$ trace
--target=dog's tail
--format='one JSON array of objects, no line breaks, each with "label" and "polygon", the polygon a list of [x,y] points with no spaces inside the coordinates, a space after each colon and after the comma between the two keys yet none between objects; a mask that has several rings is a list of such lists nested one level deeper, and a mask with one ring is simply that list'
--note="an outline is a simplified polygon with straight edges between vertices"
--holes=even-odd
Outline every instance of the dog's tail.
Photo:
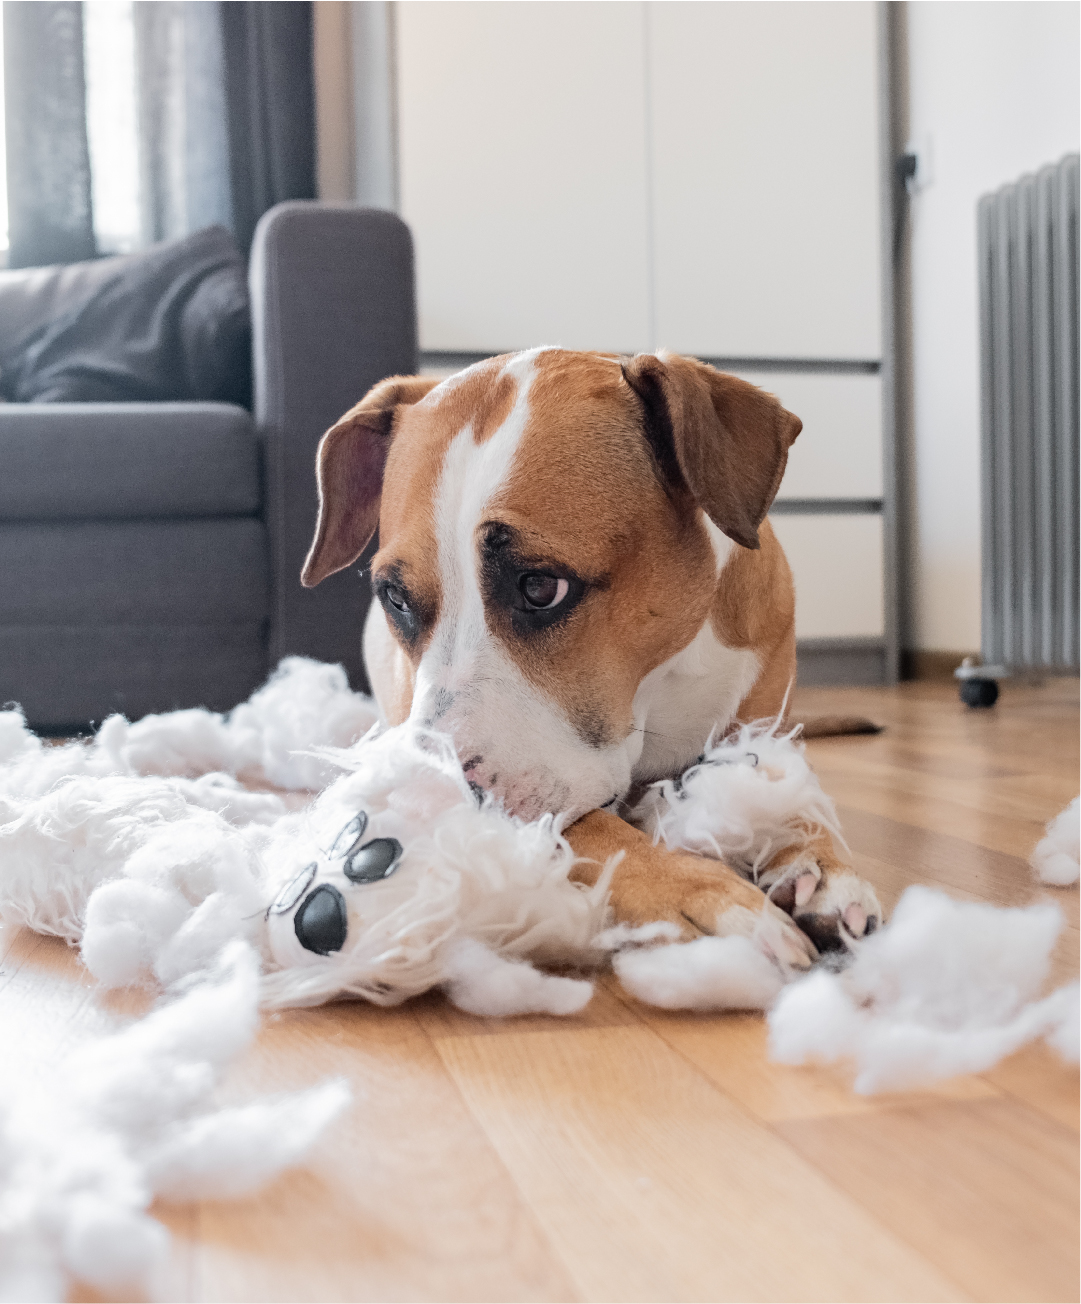
[{"label": "dog's tail", "polygon": [[857,716],[828,715],[810,718],[802,723],[801,737],[808,739],[852,735],[874,735],[883,732],[884,726],[877,724],[866,718]]}]

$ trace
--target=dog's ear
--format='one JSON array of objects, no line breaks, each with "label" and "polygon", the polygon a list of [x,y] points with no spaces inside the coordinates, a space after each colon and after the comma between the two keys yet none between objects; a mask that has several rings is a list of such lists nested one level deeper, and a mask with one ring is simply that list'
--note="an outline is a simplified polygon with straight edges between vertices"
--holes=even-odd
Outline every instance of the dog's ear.
[{"label": "dog's ear", "polygon": [[622,364],[623,376],[640,399],[644,412],[645,433],[661,477],[670,493],[688,493],[726,535],[749,550],[759,548],[758,529],[775,497],[786,466],[788,450],[803,426],[799,418],[785,410],[776,398],[752,384],[693,360],[666,354],[659,356],[642,354]]},{"label": "dog's ear", "polygon": [[321,438],[317,454],[317,475],[319,506],[315,535],[301,574],[302,585],[312,588],[330,575],[350,565],[361,554],[377,528],[384,468],[398,409],[418,402],[439,382],[433,378],[411,376],[388,378],[375,386]]}]

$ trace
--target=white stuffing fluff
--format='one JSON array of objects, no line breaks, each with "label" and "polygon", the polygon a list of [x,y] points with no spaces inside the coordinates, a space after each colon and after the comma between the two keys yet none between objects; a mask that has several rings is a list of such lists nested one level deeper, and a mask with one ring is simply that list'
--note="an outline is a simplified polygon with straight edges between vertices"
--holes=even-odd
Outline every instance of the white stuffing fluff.
[{"label": "white stuffing fluff", "polygon": [[647,1003],[670,1009],[720,1010],[725,1009],[767,1009],[784,986],[778,969],[749,938],[738,936],[724,937],[702,937],[685,944],[673,944],[621,951],[614,956],[613,965],[621,984],[633,995]]},{"label": "white stuffing fluff", "polygon": [[486,1015],[537,1013],[563,1015],[578,1013],[592,997],[592,985],[588,982],[542,973],[525,962],[504,959],[479,942],[464,937],[451,948],[444,966],[447,994],[454,1004],[467,1012]]},{"label": "white stuffing fluff", "polygon": [[1047,825],[1045,837],[1034,848],[1031,858],[1031,865],[1038,878],[1045,883],[1058,886],[1066,886],[1077,883],[1081,874],[1081,797],[1075,799]]},{"label": "white stuffing fluff", "polygon": [[804,839],[815,825],[826,828],[843,844],[833,802],[824,792],[806,760],[803,745],[797,742],[798,730],[782,733],[778,721],[745,726],[718,742],[710,742],[699,761],[680,778],[654,784],[634,811],[634,821],[672,849],[681,849],[721,859],[755,879],[763,866],[778,852]]},{"label": "white stuffing fluff", "polygon": [[300,657],[285,658],[266,683],[251,699],[224,716],[198,708],[148,716],[133,724],[116,714],[106,719],[90,744],[51,746],[31,734],[17,708],[0,712],[0,799],[44,795],[60,778],[148,775],[185,777],[212,776],[213,786],[226,787],[225,775],[288,789],[321,789],[338,771],[318,749],[347,747],[362,738],[380,719],[372,699],[351,691],[343,668]]},{"label": "white stuffing fluff", "polygon": [[107,1295],[153,1291],[168,1245],[168,1231],[147,1213],[151,1201],[242,1196],[300,1160],[351,1099],[346,1085],[333,1081],[300,1093],[215,1111],[209,1108],[222,1069],[250,1042],[258,1023],[258,960],[250,948],[236,941],[224,950],[216,970],[184,995],[117,1034],[93,1038],[66,1053],[62,1072],[44,1073],[28,1082],[9,1065],[0,1107],[0,1299],[55,1300],[65,1298],[72,1277]]},{"label": "white stuffing fluff", "polygon": [[861,1094],[916,1088],[959,1074],[984,1071],[1031,1040],[1044,1035],[1066,1058],[1078,1059],[1078,987],[1075,983],[1038,1000],[1049,969],[1051,953],[1063,921],[1058,907],[1047,902],[1013,910],[956,901],[927,887],[913,886],[904,893],[887,927],[859,944],[854,963],[840,974],[818,971],[782,990],[769,1017],[771,1055],[789,1064],[853,1059],[857,1070],[855,1090]]}]

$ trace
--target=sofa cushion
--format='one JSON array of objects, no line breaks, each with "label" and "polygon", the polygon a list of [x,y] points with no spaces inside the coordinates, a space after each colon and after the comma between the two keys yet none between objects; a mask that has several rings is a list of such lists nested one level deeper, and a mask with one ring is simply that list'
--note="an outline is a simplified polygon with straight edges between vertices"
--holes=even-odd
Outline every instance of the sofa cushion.
[{"label": "sofa cushion", "polygon": [[31,335],[49,322],[67,314],[85,302],[122,269],[137,259],[138,255],[118,255],[79,263],[13,270],[0,270],[0,354],[4,353],[21,338]]},{"label": "sofa cushion", "polygon": [[212,226],[191,235],[115,261],[110,274],[95,285],[72,286],[73,306],[0,347],[0,393],[12,402],[72,402],[214,400],[251,406],[251,327],[245,261],[226,229]]},{"label": "sofa cushion", "polygon": [[251,417],[245,410],[227,404],[0,405],[0,521],[231,516],[254,515],[261,505],[259,449]]},{"label": "sofa cushion", "polygon": [[151,625],[236,624],[260,622],[269,612],[269,565],[266,532],[261,522],[251,519],[222,520],[0,525],[0,625]]}]

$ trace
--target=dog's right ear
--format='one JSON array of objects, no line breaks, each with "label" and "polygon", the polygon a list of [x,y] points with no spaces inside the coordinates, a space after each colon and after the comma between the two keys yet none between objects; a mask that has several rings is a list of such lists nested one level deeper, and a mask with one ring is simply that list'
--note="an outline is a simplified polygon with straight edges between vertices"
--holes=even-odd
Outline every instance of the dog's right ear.
[{"label": "dog's right ear", "polygon": [[399,407],[415,404],[439,382],[431,377],[392,377],[377,384],[321,438],[317,454],[318,518],[314,538],[302,571],[301,582],[305,587],[313,587],[332,574],[348,566],[360,556],[378,526],[384,468]]}]

